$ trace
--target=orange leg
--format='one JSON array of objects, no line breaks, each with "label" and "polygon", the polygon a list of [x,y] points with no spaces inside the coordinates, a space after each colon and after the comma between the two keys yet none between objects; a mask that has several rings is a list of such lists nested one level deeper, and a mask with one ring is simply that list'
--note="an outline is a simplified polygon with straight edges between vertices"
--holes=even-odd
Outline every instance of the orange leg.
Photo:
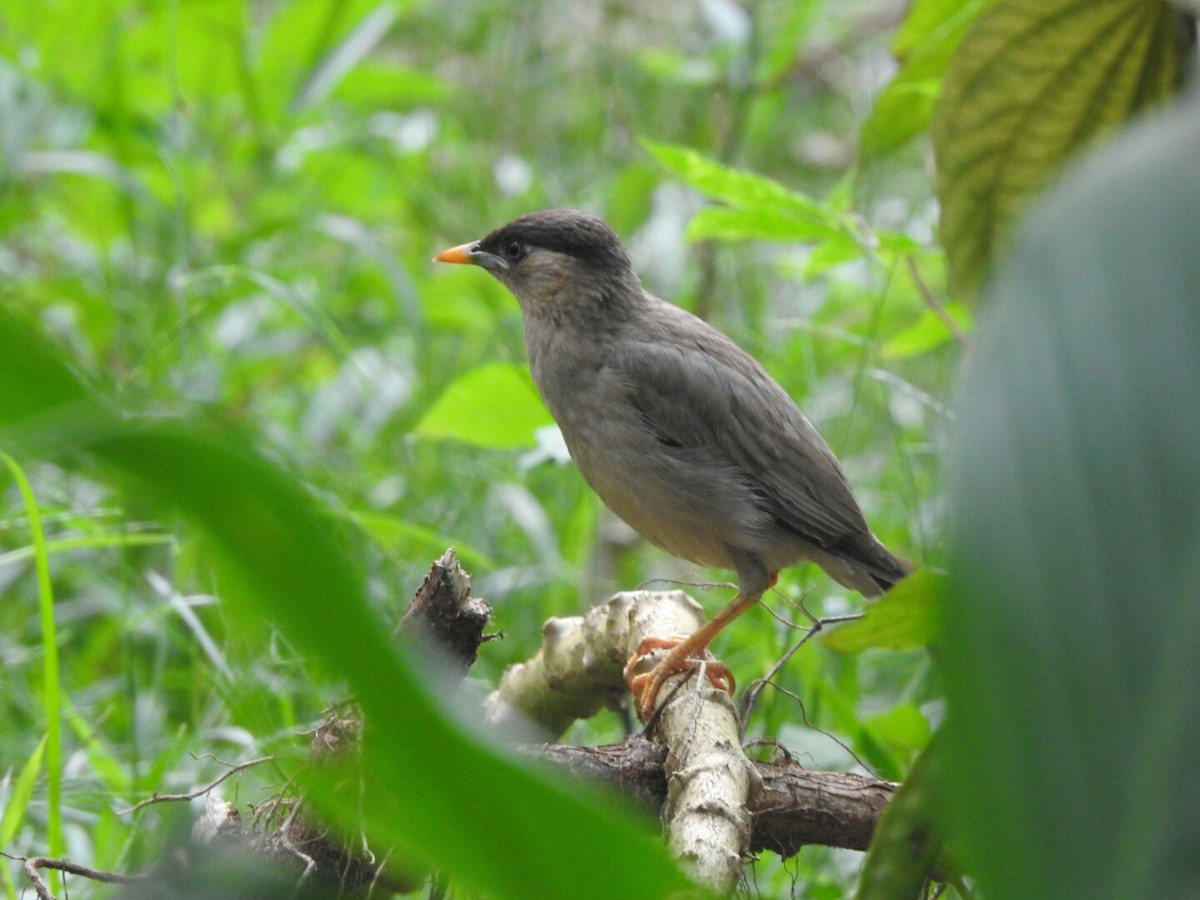
[{"label": "orange leg", "polygon": [[[694,657],[704,654],[712,641],[724,627],[756,603],[762,597],[761,592],[754,594],[738,594],[733,601],[691,635],[683,639],[673,638],[648,637],[642,641],[625,669],[625,678],[637,704],[639,716],[643,722],[647,722],[654,711],[659,691],[666,679],[674,675],[699,668],[701,662]],[[733,692],[734,680],[731,672],[722,663],[710,661],[705,664],[709,681],[717,688]],[[649,672],[634,676],[631,671],[650,650],[670,647],[670,652]],[[771,584],[775,582],[775,573],[771,574]]]},{"label": "orange leg", "polygon": [[[672,650],[687,640],[687,636],[664,637],[656,636],[648,636],[641,641],[625,667],[624,674],[626,683],[635,697],[639,696],[658,667],[644,673],[634,675],[634,671],[649,654],[662,649]],[[736,686],[733,674],[724,663],[711,657],[707,652],[702,650],[697,654],[678,660],[678,666],[673,672],[663,675],[663,679],[680,672],[698,670],[702,667],[706,679],[716,688],[732,695]],[[695,658],[702,655],[710,658],[705,659]]]}]

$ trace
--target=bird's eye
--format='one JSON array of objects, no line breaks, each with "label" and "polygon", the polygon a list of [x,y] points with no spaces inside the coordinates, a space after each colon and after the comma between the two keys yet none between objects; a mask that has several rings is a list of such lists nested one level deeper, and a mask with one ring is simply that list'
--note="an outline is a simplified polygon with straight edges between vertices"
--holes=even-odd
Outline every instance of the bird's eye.
[{"label": "bird's eye", "polygon": [[518,241],[510,241],[505,248],[505,255],[511,260],[518,260],[523,254],[523,247]]}]

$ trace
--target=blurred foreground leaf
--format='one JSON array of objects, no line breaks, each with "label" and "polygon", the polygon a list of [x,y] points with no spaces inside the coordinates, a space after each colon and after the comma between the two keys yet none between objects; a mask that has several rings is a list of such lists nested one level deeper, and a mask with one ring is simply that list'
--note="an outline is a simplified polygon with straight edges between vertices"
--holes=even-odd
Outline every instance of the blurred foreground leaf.
[{"label": "blurred foreground leaf", "polygon": [[1176,897],[1200,895],[1200,796],[1193,788],[1196,745],[1200,745],[1200,349],[1200,169],[1200,108],[1193,102],[1154,118],[1098,155],[1039,203],[989,292],[990,313],[980,324],[981,341],[959,404],[950,581],[943,637],[953,813],[971,871],[988,897]]},{"label": "blurred foreground leaf", "polygon": [[464,884],[497,897],[527,897],[532,884],[540,895],[564,897],[664,896],[686,885],[651,832],[597,793],[539,772],[471,735],[448,716],[397,652],[387,630],[368,606],[364,576],[350,552],[358,539],[297,480],[270,463],[237,434],[207,432],[175,420],[123,418],[95,397],[33,329],[0,309],[0,346],[13,349],[0,372],[0,441],[21,452],[49,453],[59,464],[91,467],[92,460],[124,479],[142,496],[184,514],[205,531],[234,578],[221,580],[226,598],[275,621],[290,641],[348,684],[361,702],[371,729],[364,755],[388,790],[374,793],[364,805],[373,837],[446,869]]},{"label": "blurred foreground leaf", "polygon": [[945,824],[939,817],[944,795],[944,739],[939,733],[924,749],[880,817],[863,864],[856,900],[901,900],[924,897],[926,881],[945,841]]}]

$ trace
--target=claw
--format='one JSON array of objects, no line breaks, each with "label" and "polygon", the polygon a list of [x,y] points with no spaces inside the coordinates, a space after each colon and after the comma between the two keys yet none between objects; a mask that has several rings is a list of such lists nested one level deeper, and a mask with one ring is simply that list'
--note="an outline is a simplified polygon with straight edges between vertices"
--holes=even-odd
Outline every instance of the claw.
[{"label": "claw", "polygon": [[720,661],[709,659],[703,660],[685,656],[676,658],[674,652],[670,653],[649,671],[635,675],[634,671],[652,651],[663,649],[676,650],[687,638],[664,638],[651,636],[641,642],[625,667],[624,676],[627,684],[636,701],[639,717],[643,723],[648,722],[655,711],[659,691],[667,679],[678,674],[703,668],[705,676],[714,688],[733,694],[736,682],[732,672]]}]

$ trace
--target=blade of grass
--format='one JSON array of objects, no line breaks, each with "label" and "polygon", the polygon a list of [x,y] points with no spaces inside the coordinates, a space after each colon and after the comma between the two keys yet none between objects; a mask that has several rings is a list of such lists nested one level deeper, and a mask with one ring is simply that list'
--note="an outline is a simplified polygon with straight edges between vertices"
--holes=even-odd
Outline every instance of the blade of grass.
[{"label": "blade of grass", "polygon": [[[78,549],[123,548],[175,543],[175,536],[159,532],[143,533],[123,533],[116,533],[75,536],[45,540],[43,547],[47,555]],[[0,554],[0,566],[11,564],[36,556],[38,549],[33,544]]]},{"label": "blade of grass", "polygon": [[[38,773],[41,768],[47,740],[45,734],[23,766],[12,788],[0,818],[0,847],[8,847],[15,836],[22,822],[35,788]],[[10,866],[0,866],[0,871],[6,891],[6,895],[13,900],[17,897],[16,886],[11,877]],[[5,782],[11,774],[11,770],[6,776]]]},{"label": "blade of grass", "polygon": [[13,457],[0,451],[0,456],[18,486],[27,514],[34,555],[42,632],[43,664],[43,700],[46,717],[45,764],[47,783],[48,851],[51,856],[61,856],[64,846],[62,819],[62,751],[60,685],[53,589],[49,566],[49,556],[37,501],[22,468]]}]

